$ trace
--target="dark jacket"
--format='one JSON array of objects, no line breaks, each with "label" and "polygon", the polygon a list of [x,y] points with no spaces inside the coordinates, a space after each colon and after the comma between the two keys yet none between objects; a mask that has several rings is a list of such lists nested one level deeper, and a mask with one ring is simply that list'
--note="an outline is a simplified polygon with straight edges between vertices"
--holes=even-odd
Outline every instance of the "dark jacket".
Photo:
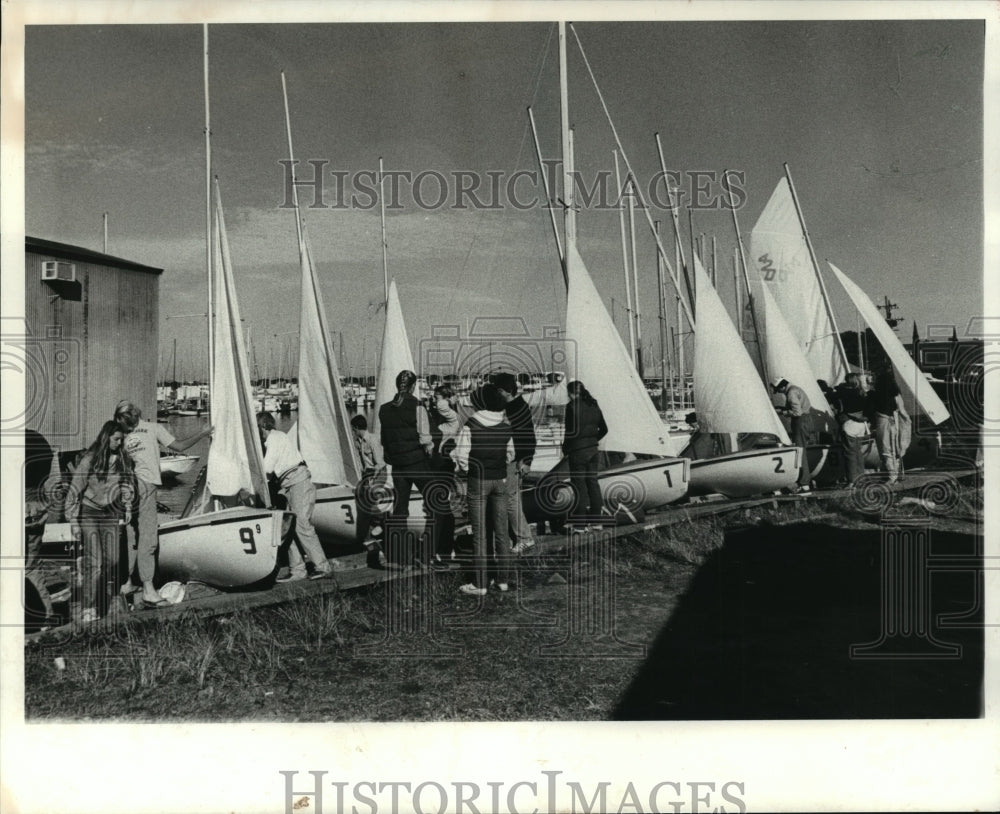
[{"label": "dark jacket", "polygon": [[489,427],[482,424],[473,416],[467,420],[466,425],[470,432],[471,440],[468,463],[470,477],[486,480],[499,480],[507,477],[507,457],[508,445],[512,437],[511,427],[506,421]]},{"label": "dark jacket", "polygon": [[567,455],[577,452],[596,450],[599,442],[608,432],[604,417],[598,405],[591,405],[578,398],[570,400],[566,407],[565,418],[565,433],[562,449],[563,453]]},{"label": "dark jacket", "polygon": [[512,430],[515,449],[515,461],[531,463],[536,447],[536,439],[531,412],[527,404],[521,396],[517,396],[508,403],[505,408],[505,414]]},{"label": "dark jacket", "polygon": [[392,402],[387,402],[379,407],[380,438],[386,462],[391,465],[404,466],[411,465],[425,461],[427,456],[420,441],[417,416],[418,400],[408,393],[398,407]]}]

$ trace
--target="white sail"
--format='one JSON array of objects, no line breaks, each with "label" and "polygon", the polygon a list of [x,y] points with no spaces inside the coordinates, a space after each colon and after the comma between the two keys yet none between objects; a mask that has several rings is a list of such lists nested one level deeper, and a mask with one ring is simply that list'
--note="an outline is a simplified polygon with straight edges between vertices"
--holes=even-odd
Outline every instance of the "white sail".
[{"label": "white sail", "polygon": [[392,280],[389,286],[384,329],[376,383],[375,413],[372,430],[378,436],[378,411],[381,405],[393,400],[397,393],[395,382],[397,375],[404,370],[415,371],[412,354],[399,300],[396,282]]},{"label": "white sail", "polygon": [[360,468],[346,410],[345,398],[325,313],[322,295],[312,261],[304,222],[299,231],[301,278],[301,297],[299,350],[297,443],[316,484],[356,484],[360,475]]},{"label": "white sail", "polygon": [[756,280],[751,283],[755,293],[757,323],[762,335],[767,369],[772,377],[780,376],[802,389],[806,394],[813,410],[825,412],[832,417],[833,411],[818,384],[801,346],[771,295],[769,287]]},{"label": "white sail", "polygon": [[839,281],[861,315],[875,335],[891,362],[907,408],[912,413],[916,406],[935,424],[939,424],[950,417],[948,410],[914,362],[872,301],[861,289],[833,264],[829,263],[830,268]]},{"label": "white sail", "polygon": [[751,261],[801,344],[813,373],[812,378],[825,380],[832,386],[844,380],[848,370],[837,343],[836,330],[826,309],[822,293],[798,216],[787,178],[781,178],[753,229],[750,238]]},{"label": "white sail", "polygon": [[695,407],[701,427],[711,433],[757,432],[775,434],[782,444],[790,444],[790,439],[775,410],[753,363],[727,312],[696,255],[693,262],[696,299],[696,323],[693,371]]},{"label": "white sail", "polygon": [[215,323],[213,355],[214,377],[211,384],[212,420],[215,428],[207,462],[207,491],[214,497],[236,497],[241,491],[256,495],[265,506],[270,506],[269,494],[263,469],[263,457],[260,439],[257,432],[238,301],[236,295],[230,253],[217,181],[215,187],[213,233],[213,266],[215,301]]},{"label": "white sail", "polygon": [[567,247],[568,292],[566,325],[567,355],[571,363],[569,376],[580,380],[598,401],[610,431],[601,442],[601,448],[614,451],[675,456],[677,451],[647,392],[575,246],[570,243]]}]

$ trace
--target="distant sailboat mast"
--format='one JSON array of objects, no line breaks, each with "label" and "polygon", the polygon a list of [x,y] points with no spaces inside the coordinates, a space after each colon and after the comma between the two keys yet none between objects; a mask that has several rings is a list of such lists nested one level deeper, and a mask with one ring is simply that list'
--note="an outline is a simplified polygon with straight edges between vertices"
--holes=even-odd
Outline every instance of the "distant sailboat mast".
[{"label": "distant sailboat mast", "polygon": [[207,317],[209,381],[209,426],[213,424],[212,405],[215,381],[213,352],[215,337],[213,279],[213,259],[212,196],[212,169],[209,81],[209,38],[208,25],[203,23],[203,59],[204,105],[205,173],[206,256],[207,298],[208,310]]}]

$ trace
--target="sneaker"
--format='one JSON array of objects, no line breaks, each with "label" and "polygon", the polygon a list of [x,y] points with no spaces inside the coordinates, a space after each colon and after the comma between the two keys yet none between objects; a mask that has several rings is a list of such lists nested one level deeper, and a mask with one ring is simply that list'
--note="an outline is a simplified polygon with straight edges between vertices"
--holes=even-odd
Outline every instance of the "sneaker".
[{"label": "sneaker", "polygon": [[509,592],[509,584],[505,582],[495,583],[497,589],[501,592]]},{"label": "sneaker", "polygon": [[308,579],[307,574],[303,573],[293,573],[289,572],[288,574],[279,576],[276,580],[276,583],[287,583],[300,581]]},{"label": "sneaker", "polygon": [[96,622],[99,618],[95,608],[87,608],[83,610],[80,620],[82,624],[87,624]]},{"label": "sneaker", "polygon": [[314,570],[308,577],[309,580],[319,580],[333,576],[338,569],[334,567],[327,567]]},{"label": "sneaker", "polygon": [[524,554],[536,545],[535,541],[526,539],[518,543],[512,547],[512,553],[519,555]]},{"label": "sneaker", "polygon": [[431,570],[440,571],[447,571],[452,569],[452,560],[445,560],[439,555],[435,554],[430,563]]},{"label": "sneaker", "polygon": [[468,583],[460,586],[459,591],[464,594],[471,595],[482,596],[487,594],[487,588],[480,588],[471,583]]}]

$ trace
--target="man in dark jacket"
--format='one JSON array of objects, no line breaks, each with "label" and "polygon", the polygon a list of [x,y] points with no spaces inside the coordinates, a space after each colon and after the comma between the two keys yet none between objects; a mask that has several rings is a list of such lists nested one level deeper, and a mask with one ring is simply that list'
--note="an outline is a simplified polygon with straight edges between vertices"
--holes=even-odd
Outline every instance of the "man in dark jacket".
[{"label": "man in dark jacket", "polygon": [[531,411],[524,399],[517,392],[516,378],[511,373],[498,373],[493,378],[494,385],[505,404],[504,412],[512,431],[516,458],[508,464],[507,477],[508,499],[508,523],[514,543],[512,550],[514,554],[522,554],[535,545],[530,528],[525,518],[521,501],[522,479],[530,470],[536,446],[536,439]]}]

